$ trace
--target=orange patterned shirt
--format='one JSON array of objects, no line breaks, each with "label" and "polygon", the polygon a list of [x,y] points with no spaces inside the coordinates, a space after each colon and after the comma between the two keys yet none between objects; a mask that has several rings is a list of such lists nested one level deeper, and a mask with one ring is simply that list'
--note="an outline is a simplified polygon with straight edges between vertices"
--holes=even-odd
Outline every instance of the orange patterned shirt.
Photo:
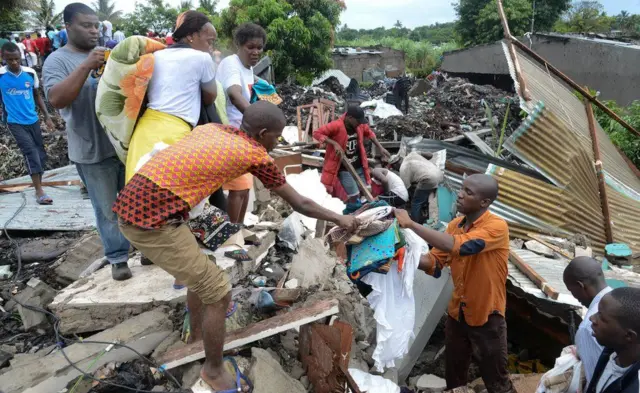
[{"label": "orange patterned shirt", "polygon": [[139,170],[120,193],[112,210],[125,222],[142,228],[153,229],[162,226],[170,218],[186,219],[190,210],[218,189],[225,183],[247,173],[253,173],[269,190],[286,184],[286,180],[264,147],[243,132],[232,127],[215,124],[207,124],[196,128],[179,142],[157,153]]}]

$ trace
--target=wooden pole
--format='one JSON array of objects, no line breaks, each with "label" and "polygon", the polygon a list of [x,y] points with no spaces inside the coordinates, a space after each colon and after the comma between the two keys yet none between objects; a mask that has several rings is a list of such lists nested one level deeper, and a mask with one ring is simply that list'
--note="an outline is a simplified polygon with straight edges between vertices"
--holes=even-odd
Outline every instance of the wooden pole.
[{"label": "wooden pole", "polygon": [[560,293],[550,286],[547,281],[543,278],[532,268],[514,251],[510,249],[510,259],[513,264],[524,274],[541,289],[543,293],[553,300],[557,300]]},{"label": "wooden pole", "polygon": [[[360,191],[365,198],[370,202],[375,201],[371,193],[358,175],[354,168],[348,160],[343,152],[335,152],[340,155],[342,163],[354,179]],[[331,140],[328,137],[327,140]]]},{"label": "wooden pole", "polygon": [[640,137],[640,132],[635,129],[629,124],[608,108],[595,97],[591,96],[591,94],[559,70],[552,65],[546,60],[535,52],[519,41],[514,37],[510,37],[511,42],[520,49],[535,60],[547,67],[550,72],[562,80],[578,92],[584,97],[606,113],[623,127]]},{"label": "wooden pole", "polygon": [[504,35],[508,42],[507,44],[512,62],[514,66],[516,77],[520,86],[520,95],[527,101],[531,101],[532,98],[526,87],[526,82],[523,76],[516,53],[515,49],[512,43],[513,37],[510,32],[506,15],[504,11],[504,8],[501,0],[496,0],[497,4],[498,11],[504,31]]},{"label": "wooden pole", "polygon": [[584,100],[591,137],[594,156],[594,163],[598,180],[598,184],[601,203],[601,207],[603,215],[605,228],[605,232],[607,243],[613,243],[613,236],[609,204],[607,196],[606,183],[604,177],[603,169],[598,141],[598,136],[596,130],[594,115],[590,100]]}]

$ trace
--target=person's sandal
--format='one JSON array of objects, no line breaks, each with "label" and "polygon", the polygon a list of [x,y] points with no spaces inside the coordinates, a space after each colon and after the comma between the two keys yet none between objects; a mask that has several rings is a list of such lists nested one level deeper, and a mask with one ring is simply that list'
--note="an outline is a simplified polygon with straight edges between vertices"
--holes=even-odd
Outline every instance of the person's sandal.
[{"label": "person's sandal", "polygon": [[[233,389],[219,391],[215,391],[215,393],[228,393],[249,392],[249,393],[253,391],[253,385],[251,381],[241,372],[234,358],[230,357],[224,357],[222,362],[229,362],[233,367],[234,373],[235,371],[236,387]],[[206,383],[206,379],[202,378],[203,373],[201,370],[201,377],[204,383]],[[244,381],[244,386],[242,385]]]}]

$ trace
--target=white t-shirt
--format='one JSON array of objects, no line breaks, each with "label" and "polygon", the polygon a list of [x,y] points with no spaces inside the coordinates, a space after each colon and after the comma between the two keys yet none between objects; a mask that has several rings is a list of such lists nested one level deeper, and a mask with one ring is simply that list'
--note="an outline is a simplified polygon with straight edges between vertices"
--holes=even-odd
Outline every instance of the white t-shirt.
[{"label": "white t-shirt", "polygon": [[215,77],[213,60],[208,53],[189,48],[178,48],[174,49],[168,48],[154,53],[154,68],[148,91],[148,108],[172,115],[180,118],[195,127],[201,111],[201,86],[212,82]]},{"label": "white t-shirt", "polygon": [[596,386],[596,393],[600,393],[604,391],[609,385],[617,380],[622,377],[629,367],[624,368],[617,365],[615,361],[617,357],[617,353],[612,353],[608,362],[600,377]]},{"label": "white t-shirt", "polygon": [[113,39],[118,43],[122,42],[126,37],[122,31],[119,30],[115,32],[114,35]]},{"label": "white t-shirt", "polygon": [[110,21],[106,20],[102,22],[103,26],[103,28],[106,27],[106,31],[104,33],[105,41],[112,38],[113,36],[112,28],[113,30],[112,24]]},{"label": "white t-shirt", "polygon": [[243,114],[232,104],[228,94],[228,90],[231,86],[238,85],[242,88],[242,95],[249,101],[251,97],[251,88],[254,83],[254,79],[253,68],[245,68],[238,56],[234,54],[223,59],[217,67],[216,78],[222,85],[225,92],[227,103],[227,113],[229,120],[229,124],[239,128],[242,122]]},{"label": "white t-shirt", "polygon": [[21,59],[25,60],[25,53],[26,49],[25,45],[21,42],[17,42],[16,44],[18,47],[20,51]]},{"label": "white t-shirt", "polygon": [[387,179],[389,187],[389,191],[394,193],[406,202],[409,198],[408,192],[400,176],[391,171],[387,171]]}]

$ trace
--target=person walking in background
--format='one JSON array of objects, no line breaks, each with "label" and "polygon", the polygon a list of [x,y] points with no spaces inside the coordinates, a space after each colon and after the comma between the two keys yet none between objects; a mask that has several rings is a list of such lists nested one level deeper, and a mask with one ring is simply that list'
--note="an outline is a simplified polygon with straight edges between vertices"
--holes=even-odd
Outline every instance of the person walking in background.
[{"label": "person walking in background", "polygon": [[112,267],[112,277],[116,280],[125,280],[131,277],[131,272],[127,264],[130,245],[128,241],[119,231],[117,217],[111,209],[118,193],[124,185],[125,168],[118,158],[112,144],[97,119],[95,104],[98,80],[91,76],[91,72],[104,64],[104,49],[97,48],[99,20],[94,10],[81,3],[71,3],[65,7],[63,12],[65,24],[68,30],[69,43],[53,53],[46,60],[43,69],[43,77],[45,92],[51,105],[59,110],[66,123],[69,153],[69,159],[75,164],[81,179],[87,188],[96,218],[96,225],[102,241],[105,255]]},{"label": "person walking in background", "polygon": [[105,43],[113,39],[113,26],[111,22],[107,20],[103,21],[102,22],[102,28],[103,38]]},{"label": "person walking in background", "polygon": [[13,38],[13,40],[19,49],[21,57],[21,65],[26,66],[27,66],[26,53],[25,55],[26,50],[25,46],[20,38],[16,35]]},{"label": "person walking in background", "polygon": [[[231,126],[238,128],[242,122],[244,111],[250,106],[251,89],[256,80],[252,69],[259,61],[265,48],[267,38],[265,30],[260,26],[253,23],[246,23],[239,26],[234,32],[234,43],[236,47],[236,54],[227,57],[218,64],[216,71],[216,80],[221,83],[226,96],[227,117]],[[248,207],[250,190],[253,186],[253,177],[250,173],[246,174],[225,184],[223,188],[229,191],[227,203],[227,211],[232,223],[242,223]]]},{"label": "person walking in background", "polygon": [[0,68],[0,95],[6,114],[8,127],[25,158],[26,165],[36,193],[36,203],[43,205],[50,205],[53,201],[44,191],[41,184],[46,157],[38,115],[35,108],[36,103],[43,116],[48,129],[54,131],[55,127],[44,102],[37,73],[31,68],[22,66],[19,48],[13,43],[7,42],[0,49],[3,58],[7,65]]},{"label": "person walking in background", "polygon": [[38,49],[39,54],[38,63],[39,67],[43,65],[45,59],[51,51],[50,41],[46,36],[42,36],[41,32],[36,34],[38,38],[34,41]]},{"label": "person walking in background", "polygon": [[509,229],[506,221],[490,212],[488,207],[497,199],[499,186],[496,180],[490,176],[477,174],[466,177],[458,194],[457,209],[463,215],[451,221],[444,233],[430,229],[411,219],[406,211],[397,209],[395,215],[401,227],[411,229],[433,247],[430,252],[421,257],[419,269],[439,279],[445,266],[450,266],[454,292],[448,307],[445,331],[445,373],[448,390],[467,385],[472,354],[489,393],[516,393],[507,370],[508,357],[506,312],[506,293],[507,263],[509,255]]},{"label": "person walking in background", "polygon": [[48,30],[47,35],[51,42],[52,50],[52,52],[55,51],[60,48],[61,45],[59,32],[60,26],[58,25],[55,29],[51,27],[51,30]]},{"label": "person walking in background", "polygon": [[38,48],[34,39],[31,38],[31,33],[27,33],[22,42],[25,48],[25,55],[27,62],[27,66],[32,67],[36,67],[38,64]]},{"label": "person walking in background", "polygon": [[122,41],[126,38],[125,35],[120,26],[118,26],[117,28],[116,26],[116,31],[114,34],[113,39],[117,42],[115,43],[119,43]]},{"label": "person walking in background", "polygon": [[68,36],[67,31],[65,26],[62,26],[57,35],[59,39],[59,48],[61,48],[65,46],[67,44],[68,40]]}]

